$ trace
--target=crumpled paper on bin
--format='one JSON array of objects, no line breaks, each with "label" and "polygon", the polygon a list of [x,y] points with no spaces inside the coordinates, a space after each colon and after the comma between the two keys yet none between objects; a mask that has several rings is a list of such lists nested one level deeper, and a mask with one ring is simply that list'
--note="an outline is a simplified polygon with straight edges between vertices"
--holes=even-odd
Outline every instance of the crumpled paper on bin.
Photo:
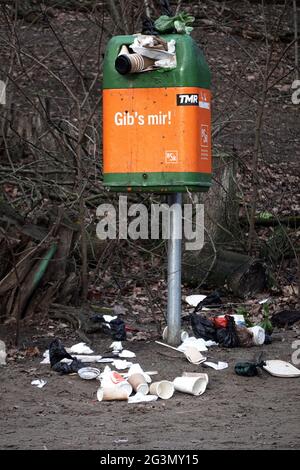
[{"label": "crumpled paper on bin", "polygon": [[176,64],[177,65],[175,48],[176,42],[175,40],[165,41],[161,39],[156,36],[137,34],[135,37],[133,44],[130,45],[130,47],[134,52],[151,59],[155,59],[154,65],[147,68],[142,72],[153,70],[157,68],[170,69],[176,68]]}]

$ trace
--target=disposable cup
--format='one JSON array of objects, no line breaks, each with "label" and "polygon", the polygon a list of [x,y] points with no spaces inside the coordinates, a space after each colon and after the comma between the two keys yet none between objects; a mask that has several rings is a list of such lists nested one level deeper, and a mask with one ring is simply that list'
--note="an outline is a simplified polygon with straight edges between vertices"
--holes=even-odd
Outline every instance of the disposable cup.
[{"label": "disposable cup", "polygon": [[155,395],[162,399],[168,399],[172,397],[174,393],[174,385],[173,383],[169,381],[164,380],[162,381],[153,382],[150,386],[150,394]]},{"label": "disposable cup", "polygon": [[208,376],[204,377],[189,377],[183,376],[185,377],[179,377],[175,378],[174,383],[175,390],[180,392],[198,396],[204,393],[206,389],[208,382]]},{"label": "disposable cup", "polygon": [[206,359],[197,349],[197,348],[189,346],[184,352],[185,355],[189,362],[193,363],[194,364],[200,364],[200,363],[205,361]]},{"label": "disposable cup", "polygon": [[[189,336],[189,335],[185,330],[181,330],[180,336],[181,334],[181,340],[182,342],[186,340]],[[168,331],[168,327],[166,326],[163,331],[162,336],[163,340],[166,341],[167,339]]]},{"label": "disposable cup", "polygon": [[107,388],[105,387],[112,388],[117,387],[123,389],[121,390],[125,390],[128,395],[129,396],[132,392],[132,387],[129,383],[122,375],[115,371],[111,371],[110,375],[104,380],[101,382],[103,388]]},{"label": "disposable cup", "polygon": [[100,387],[97,392],[97,397],[98,401],[105,401],[124,400],[128,400],[129,395],[125,388],[123,387],[116,386],[113,386],[109,387]]},{"label": "disposable cup", "polygon": [[132,387],[135,392],[137,392],[141,393],[145,395],[149,392],[149,387],[145,379],[144,375],[143,375],[139,373],[135,373],[137,374],[133,374],[128,377],[128,382]]}]

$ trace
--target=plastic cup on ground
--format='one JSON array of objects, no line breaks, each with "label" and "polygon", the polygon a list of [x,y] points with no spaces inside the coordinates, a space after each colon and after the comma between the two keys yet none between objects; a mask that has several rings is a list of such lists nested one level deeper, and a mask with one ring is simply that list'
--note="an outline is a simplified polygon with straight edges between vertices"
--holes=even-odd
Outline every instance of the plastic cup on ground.
[{"label": "plastic cup on ground", "polygon": [[175,390],[184,393],[190,394],[196,396],[198,396],[204,393],[206,389],[208,382],[208,377],[205,373],[206,377],[179,377],[175,378],[174,383]]},{"label": "plastic cup on ground", "polygon": [[119,401],[124,400],[128,400],[129,395],[127,390],[123,387],[117,386],[113,386],[109,387],[100,387],[97,392],[97,397],[98,401],[112,401],[117,400]]},{"label": "plastic cup on ground", "polygon": [[[181,341],[184,342],[189,336],[189,335],[185,330],[181,330]],[[163,331],[162,336],[163,340],[166,341],[167,339],[168,331],[168,327],[166,326]]]},{"label": "plastic cup on ground", "polygon": [[172,397],[174,393],[174,385],[173,383],[169,381],[164,380],[162,381],[153,382],[150,386],[150,394],[157,395],[159,398],[164,399],[168,399]]},{"label": "plastic cup on ground", "polygon": [[149,391],[149,387],[147,383],[143,374],[137,373],[133,374],[128,377],[128,382],[132,387],[135,392],[144,394],[145,396]]}]

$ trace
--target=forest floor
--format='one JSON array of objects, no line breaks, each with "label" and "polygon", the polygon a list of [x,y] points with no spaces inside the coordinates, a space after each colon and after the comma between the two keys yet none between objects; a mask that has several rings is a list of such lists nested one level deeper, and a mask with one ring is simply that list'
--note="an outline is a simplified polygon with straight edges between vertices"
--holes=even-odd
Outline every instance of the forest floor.
[{"label": "forest floor", "polygon": [[[291,362],[292,344],[300,333],[295,330],[281,331],[282,340],[262,347],[228,349],[217,347],[210,348],[207,353],[209,360],[228,362],[229,368],[219,371],[190,364],[181,354],[158,345],[153,341],[123,342],[124,347],[136,353],[136,361],[147,371],[157,371],[159,375],[153,376],[153,380],[172,380],[184,372],[206,372],[209,377],[209,383],[205,393],[198,397],[176,392],[171,399],[147,403],[131,404],[124,402],[98,402],[96,396],[97,380],[84,381],[77,374],[62,376],[51,370],[49,365],[40,364],[43,353],[54,336],[62,338],[67,348],[81,340],[62,324],[32,325],[22,334],[24,350],[9,359],[7,366],[1,366],[0,396],[0,449],[78,449],[119,450],[138,449],[142,450],[227,449],[300,449],[299,425],[300,417],[299,401],[300,395],[300,378],[276,378],[264,371],[257,377],[242,377],[235,374],[234,366],[237,361],[251,359],[263,350],[266,359],[280,359]],[[101,334],[94,334],[92,346],[95,353],[102,354],[109,349],[111,339]],[[31,385],[33,379],[45,379],[48,383],[41,389]],[[37,355],[29,358],[34,348]]]}]

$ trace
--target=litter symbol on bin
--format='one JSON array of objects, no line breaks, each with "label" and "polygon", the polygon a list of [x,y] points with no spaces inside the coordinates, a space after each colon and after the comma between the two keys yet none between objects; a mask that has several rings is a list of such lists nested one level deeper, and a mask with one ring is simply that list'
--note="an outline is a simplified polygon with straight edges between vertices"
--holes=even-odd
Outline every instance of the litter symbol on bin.
[{"label": "litter symbol on bin", "polygon": [[206,125],[201,125],[201,146],[208,146],[208,126]]},{"label": "litter symbol on bin", "polygon": [[172,150],[168,151],[165,151],[165,159],[166,163],[177,163],[178,161],[178,151]]}]

